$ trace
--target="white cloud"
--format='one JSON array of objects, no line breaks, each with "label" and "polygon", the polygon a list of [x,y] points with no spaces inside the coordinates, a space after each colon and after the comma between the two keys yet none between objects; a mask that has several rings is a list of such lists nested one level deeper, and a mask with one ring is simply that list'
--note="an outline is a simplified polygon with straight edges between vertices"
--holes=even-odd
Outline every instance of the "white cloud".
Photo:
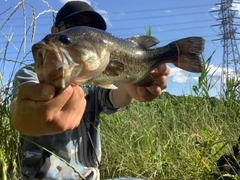
[{"label": "white cloud", "polygon": [[219,88],[219,87],[221,83],[221,78],[222,68],[220,67],[215,66],[212,64],[210,65],[209,66],[209,71],[208,75],[209,79],[208,79],[212,86],[218,88]]},{"label": "white cloud", "polygon": [[[176,83],[196,82],[197,82],[200,75],[200,74],[191,73],[178,68],[174,68],[176,67],[172,68],[169,76],[172,76],[172,81]],[[219,87],[220,83],[221,85],[221,80],[222,72],[223,70],[227,72],[227,69],[216,66],[215,67],[212,63],[209,67],[208,80],[210,84],[211,81],[211,85],[214,87]],[[229,77],[230,78],[239,79],[239,77],[237,77],[234,70],[230,68],[228,69]],[[224,80],[223,82],[225,82]]]},{"label": "white cloud", "polygon": [[172,13],[172,11],[171,10],[167,10],[164,12],[168,13]]},{"label": "white cloud", "polygon": [[[211,8],[210,10],[211,14],[214,18],[218,18],[218,13],[216,12],[220,10],[220,5],[216,5],[216,6]],[[211,12],[212,11],[214,12]]]},{"label": "white cloud", "polygon": [[126,15],[126,13],[122,11],[118,13],[120,14],[118,15]]},{"label": "white cloud", "polygon": [[[209,68],[210,69],[208,74],[209,76],[209,81],[211,81],[211,85],[214,87],[218,88],[221,84],[222,83],[226,83],[226,76],[223,75],[223,82],[221,78],[222,77],[222,73],[224,70],[226,74],[227,72],[227,68],[223,68],[212,65],[210,65]],[[228,77],[232,79],[236,79],[235,80],[240,78],[240,74],[237,78],[237,76],[234,70],[230,68],[228,70]]]},{"label": "white cloud", "polygon": [[112,26],[112,24],[109,19],[108,16],[108,12],[105,10],[96,9],[96,11],[100,14],[101,14],[105,21],[106,21],[107,25]]},{"label": "white cloud", "polygon": [[190,72],[188,72],[179,68],[174,68],[176,67],[172,68],[171,67],[171,71],[169,76],[172,76],[172,81],[178,83],[185,83],[189,81],[196,81],[198,77],[194,76],[190,76]]},{"label": "white cloud", "polygon": [[[234,0],[236,1],[233,0],[232,5],[231,3],[232,9],[232,10],[236,10],[237,11],[237,15],[240,16],[240,1]],[[219,3],[217,6],[219,8],[213,7],[212,6],[211,11],[215,11],[220,10],[221,6]],[[218,17],[217,14],[213,17]]]},{"label": "white cloud", "polygon": [[236,80],[240,79],[240,75],[239,74],[237,75],[235,71],[232,69],[228,69],[228,70],[227,72],[227,68],[223,68],[222,70],[224,71],[223,75],[224,79],[223,83],[226,83],[227,75],[228,73],[228,78],[231,79],[235,79]]},{"label": "white cloud", "polygon": [[188,77],[183,75],[179,76],[173,76],[172,82],[173,80],[173,82],[182,83],[186,83],[188,81]]},{"label": "white cloud", "polygon": [[212,64],[213,65],[209,65],[209,75],[215,74],[213,75],[215,76],[221,76],[222,70],[222,68],[215,66]]},{"label": "white cloud", "polygon": [[232,9],[238,11],[238,17],[240,14],[240,2],[238,1],[234,1],[232,4]]},{"label": "white cloud", "polygon": [[[188,72],[179,68],[174,67],[170,69],[172,70],[171,71],[169,76],[172,76],[172,81],[176,83],[196,82],[197,82],[200,75],[201,74],[197,74],[189,72]],[[221,79],[222,68],[213,65],[209,65],[209,72],[208,74],[210,78],[211,76],[211,80],[213,84]]]},{"label": "white cloud", "polygon": [[100,14],[101,14],[105,21],[106,21],[107,25],[112,26],[112,24],[109,19],[108,16],[108,12],[105,10],[99,9],[98,7],[98,3],[95,3],[95,6],[93,7],[95,10],[96,11]]},{"label": "white cloud", "polygon": [[217,8],[216,7],[213,7],[209,10],[215,11],[213,10],[217,10]]}]

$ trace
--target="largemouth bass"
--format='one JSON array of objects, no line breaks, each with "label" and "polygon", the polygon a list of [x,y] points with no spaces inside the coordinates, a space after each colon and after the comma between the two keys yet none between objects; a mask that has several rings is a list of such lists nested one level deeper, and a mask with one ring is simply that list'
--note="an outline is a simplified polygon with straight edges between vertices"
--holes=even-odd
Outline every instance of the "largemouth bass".
[{"label": "largemouth bass", "polygon": [[131,83],[138,86],[147,87],[153,85],[153,79],[149,73],[162,63],[171,63],[184,70],[199,73],[203,70],[200,54],[203,52],[205,40],[201,37],[190,37],[178,40],[162,47],[155,47],[160,42],[155,37],[149,36],[136,36],[125,39],[118,38],[108,32],[93,28],[80,26],[81,27],[74,27],[58,33],[53,33],[48,35],[41,41],[32,46],[32,51],[35,63],[35,70],[41,83],[48,83],[54,86],[57,91],[61,91],[72,83],[81,84],[88,84],[112,89],[116,88],[113,83]]}]

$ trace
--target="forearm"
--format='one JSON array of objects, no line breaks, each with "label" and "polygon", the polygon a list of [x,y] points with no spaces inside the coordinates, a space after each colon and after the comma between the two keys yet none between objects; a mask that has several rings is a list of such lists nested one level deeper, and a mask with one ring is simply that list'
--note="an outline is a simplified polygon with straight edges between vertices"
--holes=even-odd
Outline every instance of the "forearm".
[{"label": "forearm", "polygon": [[112,90],[112,100],[115,105],[119,107],[123,107],[128,105],[134,101],[134,100],[129,94],[125,87],[125,84],[117,84],[118,89],[114,90]]}]

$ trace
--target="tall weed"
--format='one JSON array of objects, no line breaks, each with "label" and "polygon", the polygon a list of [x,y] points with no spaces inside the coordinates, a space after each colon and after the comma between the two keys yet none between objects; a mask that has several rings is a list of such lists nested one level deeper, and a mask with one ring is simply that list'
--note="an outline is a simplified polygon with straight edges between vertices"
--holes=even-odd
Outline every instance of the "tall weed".
[{"label": "tall weed", "polygon": [[[21,0],[13,6],[8,8],[2,12],[0,12],[0,39],[3,46],[5,42],[5,47],[2,49],[0,49],[0,121],[0,175],[0,179],[9,179],[7,169],[15,174],[12,179],[17,179],[16,175],[17,167],[21,167],[20,164],[21,154],[19,154],[20,147],[19,138],[19,133],[12,128],[10,121],[10,115],[9,106],[11,101],[12,91],[12,83],[14,75],[19,68],[24,65],[30,63],[27,60],[27,56],[30,54],[29,45],[26,38],[30,36],[32,41],[35,35],[36,21],[40,14],[36,15],[34,7],[30,5],[30,3],[25,0]],[[12,28],[7,29],[7,25],[14,26],[11,19],[14,19],[16,15],[20,10],[22,15],[23,25],[21,30],[23,30],[22,39],[20,43],[14,43],[18,41],[15,39],[14,32],[12,32]],[[26,16],[29,6],[31,11],[32,17],[32,21],[28,25]],[[44,0],[41,2],[48,4],[49,10],[48,12],[52,12],[51,6]],[[10,56],[13,52],[13,51],[16,56],[14,58]],[[6,71],[10,69],[10,73]],[[44,14],[45,12],[39,13]]]},{"label": "tall weed", "polygon": [[211,56],[206,60],[202,57],[203,66],[203,70],[200,75],[198,79],[198,84],[193,86],[192,88],[192,92],[193,90],[195,96],[199,96],[203,97],[210,98],[210,97],[209,93],[212,88],[215,87],[217,82],[219,81],[220,77],[216,80],[213,78],[217,70],[216,68],[212,73],[210,73],[211,69],[211,68],[210,64],[213,56],[215,52],[213,52]]}]

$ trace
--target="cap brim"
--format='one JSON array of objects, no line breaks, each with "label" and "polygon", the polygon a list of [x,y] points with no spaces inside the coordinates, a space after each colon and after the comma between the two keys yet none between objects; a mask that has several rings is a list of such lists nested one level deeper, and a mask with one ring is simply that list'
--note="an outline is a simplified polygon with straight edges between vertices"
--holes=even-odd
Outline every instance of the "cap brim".
[{"label": "cap brim", "polygon": [[98,28],[104,30],[108,29],[107,28],[106,23],[102,16],[98,13],[93,11],[82,11],[80,12],[76,12],[65,17],[64,20],[73,20],[76,16],[83,15],[84,15],[91,18],[93,20],[92,27]]}]

